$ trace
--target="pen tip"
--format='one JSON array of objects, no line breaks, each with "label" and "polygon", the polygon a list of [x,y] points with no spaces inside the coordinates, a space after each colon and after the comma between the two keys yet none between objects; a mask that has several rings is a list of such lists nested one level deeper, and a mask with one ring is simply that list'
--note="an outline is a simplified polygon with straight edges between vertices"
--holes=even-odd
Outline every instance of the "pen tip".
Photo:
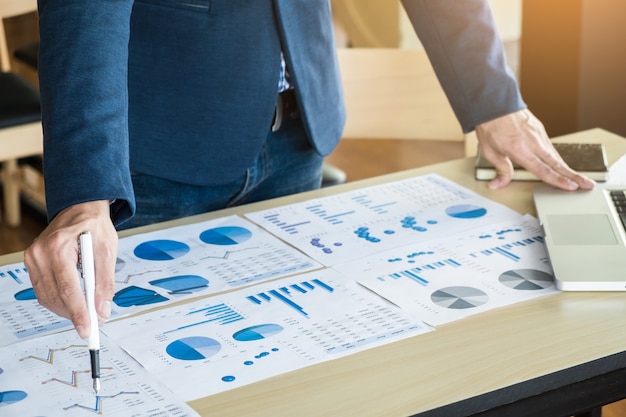
[{"label": "pen tip", "polygon": [[95,392],[96,396],[99,392],[100,388],[100,379],[94,379],[93,384],[93,388]]}]

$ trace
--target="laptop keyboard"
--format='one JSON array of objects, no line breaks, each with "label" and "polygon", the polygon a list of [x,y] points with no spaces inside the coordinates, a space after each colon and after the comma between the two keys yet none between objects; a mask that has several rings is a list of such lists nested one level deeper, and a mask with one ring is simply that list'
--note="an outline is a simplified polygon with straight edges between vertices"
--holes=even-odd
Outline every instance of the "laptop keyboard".
[{"label": "laptop keyboard", "polygon": [[611,190],[610,195],[616,210],[620,217],[622,225],[626,231],[626,190]]}]

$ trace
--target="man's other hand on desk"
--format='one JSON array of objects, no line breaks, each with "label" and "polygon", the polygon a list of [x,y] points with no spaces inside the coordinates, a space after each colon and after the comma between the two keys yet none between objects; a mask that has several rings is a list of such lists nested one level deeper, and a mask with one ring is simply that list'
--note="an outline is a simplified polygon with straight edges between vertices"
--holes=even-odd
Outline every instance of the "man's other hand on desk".
[{"label": "man's other hand on desk", "polygon": [[546,183],[565,190],[592,189],[595,184],[591,179],[579,174],[568,167],[554,148],[541,122],[526,108],[479,125],[475,129],[484,156],[495,166],[497,173],[496,178],[489,182],[489,188],[496,189],[504,187],[510,183],[513,172],[512,160],[524,167]]},{"label": "man's other hand on desk", "polygon": [[82,232],[90,231],[93,237],[96,279],[96,308],[101,324],[110,316],[112,299],[114,291],[114,279],[118,240],[116,231],[110,219],[109,201],[93,201],[72,206],[59,213],[41,234],[24,253],[24,259],[35,293],[40,304],[58,315],[71,319],[80,337],[86,339],[89,335],[89,316],[77,269],[78,255],[78,237]]}]

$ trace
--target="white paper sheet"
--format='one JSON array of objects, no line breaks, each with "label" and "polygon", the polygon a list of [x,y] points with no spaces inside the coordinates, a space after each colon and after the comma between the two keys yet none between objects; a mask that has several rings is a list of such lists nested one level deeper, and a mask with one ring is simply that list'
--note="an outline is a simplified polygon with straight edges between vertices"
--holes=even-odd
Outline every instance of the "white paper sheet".
[{"label": "white paper sheet", "polygon": [[626,184],[626,155],[625,154],[609,167],[609,177],[606,184]]},{"label": "white paper sheet", "polygon": [[[252,284],[321,267],[319,264],[245,219],[235,216],[131,236],[120,240],[116,270],[116,290],[111,316],[118,317],[188,298]],[[0,267],[0,331],[0,346],[44,334],[48,334],[71,327],[71,322],[61,318],[37,304],[27,270],[22,263]]]},{"label": "white paper sheet", "polygon": [[102,330],[115,340],[150,372],[186,401],[196,399],[311,365],[430,331],[429,327],[345,277],[332,270],[322,270],[288,278],[191,303],[107,324]]},{"label": "white paper sheet", "polygon": [[326,266],[335,265],[416,242],[424,242],[468,230],[479,225],[498,221],[503,218],[513,218],[521,216],[507,207],[485,198],[438,175],[431,174],[307,201],[247,214],[247,217]]},{"label": "white paper sheet", "polygon": [[[441,177],[432,174],[253,213],[247,217],[278,236],[273,236],[249,221],[235,216],[133,236],[121,240],[117,263],[114,317],[201,295],[206,297],[180,305],[108,323],[101,330],[146,368],[152,381],[156,377],[184,400],[192,400],[255,382],[266,378],[433,330],[435,326],[488,310],[556,292],[540,228],[532,216],[524,216]],[[68,320],[61,320],[37,304],[23,263],[0,267],[0,343],[9,344],[71,326]],[[47,336],[38,338],[31,343],[49,340]],[[317,259],[319,263],[302,254],[298,249]],[[227,288],[237,290],[216,295]],[[7,396],[17,400],[21,393]],[[320,264],[334,266],[322,270]],[[24,403],[25,397],[12,403]]]},{"label": "white paper sheet", "polygon": [[166,416],[191,417],[199,415],[152,377],[114,343],[103,335],[101,353],[101,389],[97,396],[93,391],[90,367],[90,359],[86,343],[77,336],[74,330],[17,343],[0,349],[0,416],[15,416],[78,417],[95,415],[117,417],[123,416],[146,417],[161,415]]},{"label": "white paper sheet", "polygon": [[335,269],[358,277],[358,282],[432,326],[437,326],[495,308],[558,292],[555,287],[553,273],[549,263],[542,232],[535,217],[527,216],[520,222],[509,222],[485,226],[441,240],[408,246],[385,252],[353,263],[338,265]]}]

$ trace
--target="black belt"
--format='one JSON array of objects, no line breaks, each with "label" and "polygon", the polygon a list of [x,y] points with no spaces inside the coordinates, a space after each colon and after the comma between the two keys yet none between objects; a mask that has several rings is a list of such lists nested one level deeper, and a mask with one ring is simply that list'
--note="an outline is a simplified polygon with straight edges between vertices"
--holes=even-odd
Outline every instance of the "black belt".
[{"label": "black belt", "polygon": [[278,94],[274,117],[271,126],[271,131],[275,132],[275,131],[279,130],[285,117],[298,118],[298,110],[297,101],[294,89],[288,89]]}]

